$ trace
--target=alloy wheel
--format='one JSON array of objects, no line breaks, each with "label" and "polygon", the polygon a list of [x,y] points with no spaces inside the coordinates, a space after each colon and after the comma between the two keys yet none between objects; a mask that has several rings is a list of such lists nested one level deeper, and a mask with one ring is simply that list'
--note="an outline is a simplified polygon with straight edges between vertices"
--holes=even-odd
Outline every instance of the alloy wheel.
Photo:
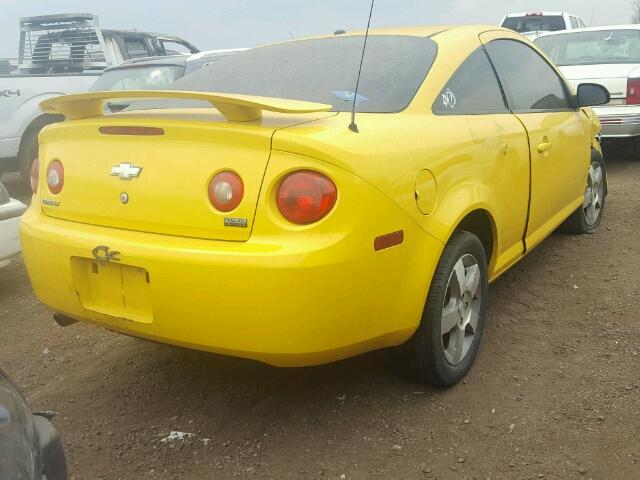
[{"label": "alloy wheel", "polygon": [[603,205],[604,196],[604,177],[602,167],[598,162],[593,162],[589,168],[588,183],[585,193],[583,206],[585,222],[590,226],[596,225],[600,217]]},{"label": "alloy wheel", "polygon": [[471,348],[478,332],[478,323],[480,319],[482,303],[481,270],[478,261],[473,255],[467,254],[460,258],[456,263],[448,282],[441,318],[441,338],[446,360],[453,366],[458,365],[465,359]]}]

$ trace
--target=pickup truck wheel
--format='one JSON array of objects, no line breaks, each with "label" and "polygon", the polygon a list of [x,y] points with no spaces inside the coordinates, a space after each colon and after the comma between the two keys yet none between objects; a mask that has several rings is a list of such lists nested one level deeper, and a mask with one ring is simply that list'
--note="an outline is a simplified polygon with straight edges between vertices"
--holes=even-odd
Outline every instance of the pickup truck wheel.
[{"label": "pickup truck wheel", "polygon": [[25,137],[21,146],[18,158],[19,170],[24,183],[31,189],[31,180],[30,182],[31,171],[33,163],[39,154],[39,149],[38,136],[41,130],[33,129],[26,133]]},{"label": "pickup truck wheel", "polygon": [[588,174],[587,185],[585,191],[583,205],[574,212],[565,222],[560,229],[564,232],[570,234],[578,235],[590,233],[597,229],[601,222],[607,193],[607,186],[606,165],[603,158],[599,153],[594,151],[592,154],[592,159]]},{"label": "pickup truck wheel", "polygon": [[487,257],[483,245],[476,235],[466,232],[458,232],[446,247],[435,273],[419,328],[408,346],[407,351],[418,375],[424,381],[435,386],[448,387],[456,384],[470,371],[478,352],[487,315],[488,289]]}]

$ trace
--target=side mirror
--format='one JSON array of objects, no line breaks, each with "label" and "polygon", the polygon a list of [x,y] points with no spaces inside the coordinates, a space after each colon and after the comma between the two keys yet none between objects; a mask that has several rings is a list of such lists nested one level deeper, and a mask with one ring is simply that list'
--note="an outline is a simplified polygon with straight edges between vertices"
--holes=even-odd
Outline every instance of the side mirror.
[{"label": "side mirror", "polygon": [[577,102],[579,107],[588,107],[608,104],[611,100],[609,91],[602,85],[590,83],[585,83],[578,86]]}]

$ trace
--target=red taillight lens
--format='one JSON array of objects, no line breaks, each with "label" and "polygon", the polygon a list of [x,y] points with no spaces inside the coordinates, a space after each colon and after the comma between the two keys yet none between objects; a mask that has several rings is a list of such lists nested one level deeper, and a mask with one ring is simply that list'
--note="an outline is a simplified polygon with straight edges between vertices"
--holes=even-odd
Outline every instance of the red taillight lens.
[{"label": "red taillight lens", "polygon": [[38,189],[39,177],[39,160],[37,157],[33,162],[32,164],[30,176],[30,181],[33,194],[36,194]]},{"label": "red taillight lens", "polygon": [[60,161],[56,160],[48,165],[47,172],[47,184],[51,193],[55,195],[59,194],[62,190],[64,185],[64,170],[63,166]]},{"label": "red taillight lens", "polygon": [[627,86],[627,102],[626,100],[627,105],[640,105],[640,78],[629,78]]},{"label": "red taillight lens", "polygon": [[241,178],[235,173],[227,171],[217,174],[212,180],[209,187],[209,199],[216,210],[226,213],[233,211],[240,205],[244,195],[244,185]]},{"label": "red taillight lens", "polygon": [[328,215],[335,206],[337,199],[337,190],[333,181],[323,174],[312,171],[300,171],[287,175],[280,185],[277,194],[277,204],[281,213],[286,219],[295,224],[304,225],[315,223]]}]

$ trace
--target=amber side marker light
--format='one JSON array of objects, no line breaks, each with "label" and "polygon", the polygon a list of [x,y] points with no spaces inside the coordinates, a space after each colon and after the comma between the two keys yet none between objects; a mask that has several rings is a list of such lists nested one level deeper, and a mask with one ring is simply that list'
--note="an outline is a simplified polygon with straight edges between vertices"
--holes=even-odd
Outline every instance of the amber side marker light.
[{"label": "amber side marker light", "polygon": [[106,135],[137,136],[162,136],[165,132],[163,128],[149,127],[123,126],[110,126],[108,127],[100,127],[99,130],[100,133]]},{"label": "amber side marker light", "polygon": [[395,246],[401,245],[404,241],[404,231],[400,231],[382,236],[376,238],[374,242],[374,247],[375,251],[380,251],[391,248]]}]

